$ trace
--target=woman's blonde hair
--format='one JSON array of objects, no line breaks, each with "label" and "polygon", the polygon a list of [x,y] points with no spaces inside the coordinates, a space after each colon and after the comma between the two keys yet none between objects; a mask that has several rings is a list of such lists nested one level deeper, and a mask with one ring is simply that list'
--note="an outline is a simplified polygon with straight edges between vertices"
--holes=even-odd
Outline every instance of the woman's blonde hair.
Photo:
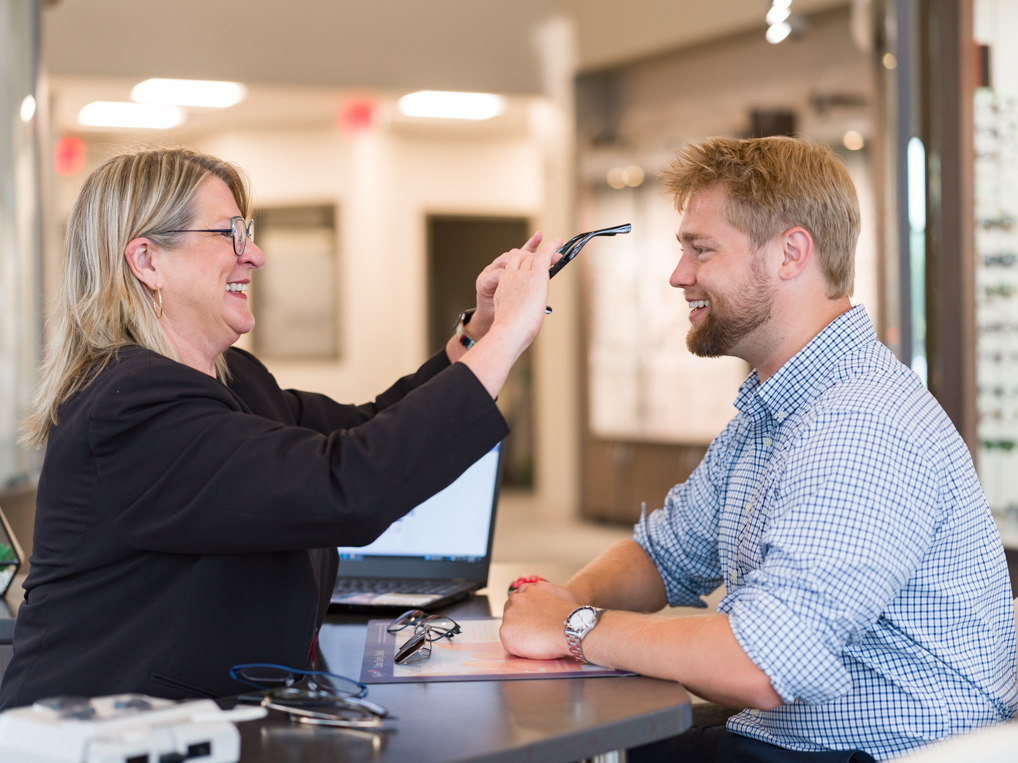
[{"label": "woman's blonde hair", "polygon": [[855,251],[861,225],[859,204],[855,187],[847,170],[827,146],[791,137],[772,137],[744,140],[716,137],[691,144],[679,151],[670,167],[660,173],[664,188],[671,193],[680,212],[693,194],[721,185],[726,191],[725,217],[730,224],[748,235],[757,248],[790,227],[801,226],[811,233],[826,286],[826,297],[836,299],[852,295]]},{"label": "woman's blonde hair", "polygon": [[[29,416],[22,423],[22,443],[32,447],[42,447],[63,403],[90,383],[122,346],[137,345],[179,361],[179,357],[160,325],[152,292],[131,272],[125,258],[127,243],[142,236],[161,248],[174,249],[184,235],[164,232],[190,228],[198,212],[193,205],[196,190],[210,177],[216,176],[228,185],[243,216],[249,216],[249,195],[245,177],[236,165],[186,149],[141,150],[109,158],[88,176],[74,201],[67,224],[61,285],[49,320],[47,341]],[[226,378],[226,362],[221,355],[215,364],[220,378]]]}]

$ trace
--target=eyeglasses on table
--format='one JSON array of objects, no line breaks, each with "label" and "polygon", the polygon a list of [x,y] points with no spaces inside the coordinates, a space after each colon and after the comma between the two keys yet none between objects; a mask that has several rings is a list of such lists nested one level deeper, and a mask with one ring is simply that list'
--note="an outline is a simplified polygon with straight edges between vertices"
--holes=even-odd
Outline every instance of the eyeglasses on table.
[{"label": "eyeglasses on table", "polygon": [[452,618],[442,615],[429,615],[421,610],[408,610],[391,622],[386,630],[392,635],[413,627],[413,635],[401,646],[396,651],[394,658],[395,664],[410,664],[423,661],[431,657],[432,641],[442,638],[451,639],[461,632],[461,628]]},{"label": "eyeglasses on table", "polygon": [[386,708],[364,699],[368,691],[367,686],[355,680],[326,671],[302,670],[272,663],[245,663],[231,666],[230,678],[260,691],[241,695],[239,701],[257,703],[266,708],[288,713],[292,721],[305,724],[364,729],[381,729],[383,718],[391,718]]}]

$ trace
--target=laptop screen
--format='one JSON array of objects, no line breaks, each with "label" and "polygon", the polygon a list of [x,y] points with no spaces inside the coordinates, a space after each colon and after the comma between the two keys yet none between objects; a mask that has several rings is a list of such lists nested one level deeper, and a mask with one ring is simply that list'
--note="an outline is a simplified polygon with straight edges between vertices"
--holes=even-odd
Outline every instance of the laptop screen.
[{"label": "laptop screen", "polygon": [[[377,568],[383,562],[389,574],[404,574],[406,566],[397,562],[453,563],[457,569],[464,563],[484,562],[490,553],[495,508],[500,475],[500,459],[501,443],[463,473],[455,482],[396,521],[375,541],[364,547],[337,547],[341,561],[340,576],[370,574],[367,568]],[[447,567],[446,563],[428,566]]]}]

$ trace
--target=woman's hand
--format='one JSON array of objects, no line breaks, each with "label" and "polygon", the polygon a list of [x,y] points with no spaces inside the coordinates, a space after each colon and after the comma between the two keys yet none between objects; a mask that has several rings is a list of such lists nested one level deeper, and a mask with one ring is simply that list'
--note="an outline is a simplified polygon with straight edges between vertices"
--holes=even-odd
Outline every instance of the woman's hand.
[{"label": "woman's hand", "polygon": [[[543,248],[537,248],[540,239],[536,233],[523,249],[513,249],[494,262],[482,275],[485,293],[489,290],[492,282],[496,282],[492,300],[492,316],[490,325],[479,340],[473,329],[469,333],[477,342],[469,351],[462,353],[462,347],[452,338],[447,346],[450,360],[466,364],[494,398],[499,392],[516,360],[537,335],[544,320],[549,288],[549,268],[560,256],[555,251],[561,244],[561,239],[555,239]],[[468,326],[472,329],[477,313]]]},{"label": "woman's hand", "polygon": [[495,312],[494,297],[504,269],[511,255],[516,251],[536,252],[543,238],[543,234],[539,230],[519,249],[504,253],[497,258],[482,271],[476,280],[476,310],[468,326],[468,334],[476,341],[483,337],[490,328],[494,320]]}]

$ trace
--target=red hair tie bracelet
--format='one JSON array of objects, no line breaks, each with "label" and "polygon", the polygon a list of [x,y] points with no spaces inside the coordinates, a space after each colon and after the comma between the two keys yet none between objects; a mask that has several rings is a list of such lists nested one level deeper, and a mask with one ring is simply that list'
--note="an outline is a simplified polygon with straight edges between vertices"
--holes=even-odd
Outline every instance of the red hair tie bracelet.
[{"label": "red hair tie bracelet", "polygon": [[527,583],[546,582],[544,578],[536,575],[520,576],[511,583],[508,589],[508,594],[511,594],[518,590],[520,586]]}]

